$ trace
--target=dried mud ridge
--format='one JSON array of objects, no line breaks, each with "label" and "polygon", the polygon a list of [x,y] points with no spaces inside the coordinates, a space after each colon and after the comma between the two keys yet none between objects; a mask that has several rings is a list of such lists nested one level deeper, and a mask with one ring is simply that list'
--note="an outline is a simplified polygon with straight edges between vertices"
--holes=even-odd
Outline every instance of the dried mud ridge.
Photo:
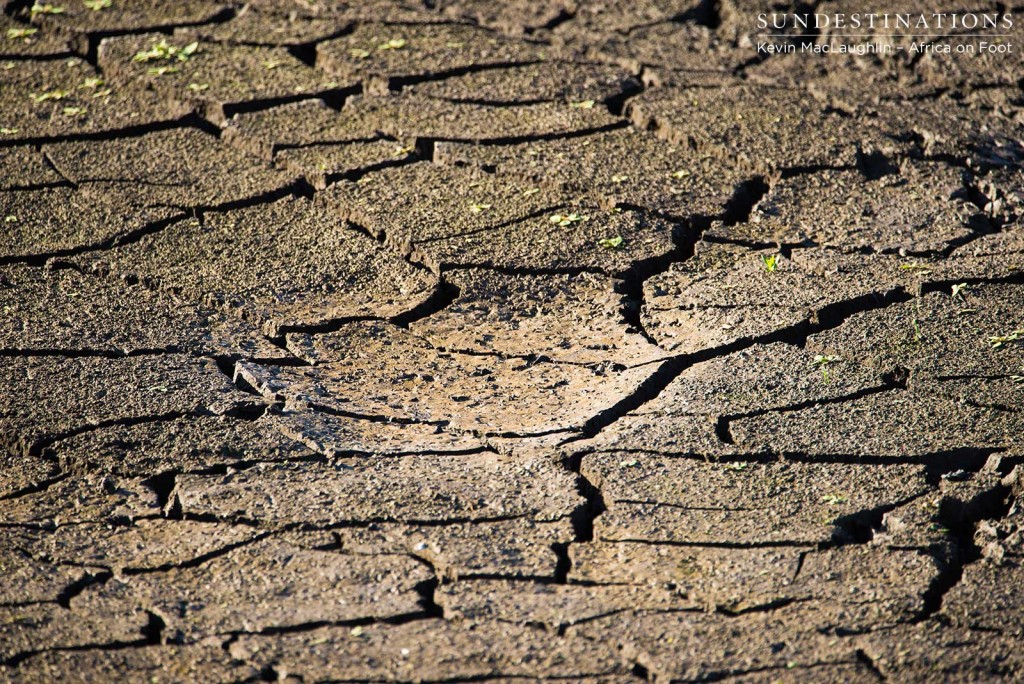
[{"label": "dried mud ridge", "polygon": [[[754,56],[756,3],[722,2],[288,2],[104,0],[46,4],[12,0],[0,15],[0,388],[0,681],[71,681],[971,681],[1024,678],[1024,450],[1024,142],[1019,58]],[[1024,6],[1000,3],[989,10],[1013,14],[1016,43],[1023,42]],[[826,0],[776,9],[847,11]]]}]

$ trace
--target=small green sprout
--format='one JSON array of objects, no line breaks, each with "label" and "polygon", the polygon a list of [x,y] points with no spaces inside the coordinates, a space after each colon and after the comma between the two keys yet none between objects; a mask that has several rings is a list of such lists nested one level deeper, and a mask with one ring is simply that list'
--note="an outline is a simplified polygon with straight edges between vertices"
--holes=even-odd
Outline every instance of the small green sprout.
[{"label": "small green sprout", "polygon": [[84,116],[87,110],[83,107],[70,106],[63,108],[63,115],[71,117]]},{"label": "small green sprout", "polygon": [[193,42],[183,47],[179,47],[169,44],[166,39],[162,39],[156,43],[147,51],[140,51],[133,57],[133,61],[138,62],[146,62],[164,60],[176,60],[182,62],[188,61],[192,55],[196,53],[199,47],[198,42]]},{"label": "small green sprout", "polygon": [[79,89],[94,89],[104,85],[103,79],[98,77],[89,77],[84,80],[83,83],[78,86]]},{"label": "small green sprout", "polygon": [[957,299],[964,300],[963,294],[967,288],[967,283],[961,283],[952,285],[952,298]]},{"label": "small green sprout", "polygon": [[26,39],[37,33],[38,29],[29,27],[24,28],[11,28],[7,30],[6,35],[7,39],[12,40]]},{"label": "small green sprout", "polygon": [[209,89],[210,85],[207,83],[199,83],[193,82],[186,85],[187,89],[193,92],[202,92]]},{"label": "small green sprout", "polygon": [[147,74],[154,76],[162,76],[168,74],[178,73],[181,68],[174,66],[161,66],[157,67],[151,67],[147,69]]},{"label": "small green sprout", "polygon": [[769,256],[761,255],[761,260],[765,271],[772,273],[776,271],[779,263],[779,255],[773,255]]},{"label": "small green sprout", "polygon": [[823,382],[828,382],[829,377],[828,372],[829,365],[840,360],[839,356],[818,354],[814,356],[813,364],[821,368],[822,374]]},{"label": "small green sprout", "polygon": [[690,171],[683,169],[674,172],[670,174],[671,177],[677,179],[682,179],[687,177],[691,175]]},{"label": "small green sprout", "polygon": [[30,11],[33,16],[40,14],[54,15],[63,14],[65,10],[60,6],[56,6],[48,3],[44,4],[36,3],[31,7]]},{"label": "small green sprout", "polygon": [[589,99],[577,102],[573,102],[569,104],[570,107],[580,109],[592,109],[595,104],[595,100]]},{"label": "small green sprout", "polygon": [[4,222],[9,224],[12,223],[17,223],[19,219],[16,215],[6,215],[4,219]]},{"label": "small green sprout", "polygon": [[722,467],[726,470],[732,472],[741,472],[745,470],[749,467],[749,463],[743,462],[731,462],[727,463],[724,463]]},{"label": "small green sprout", "polygon": [[586,217],[574,212],[569,214],[554,214],[550,216],[549,221],[554,224],[564,227],[579,222],[586,220]]},{"label": "small green sprout", "polygon": [[104,9],[112,7],[112,0],[82,0],[85,7],[94,11],[100,11]]},{"label": "small green sprout", "polygon": [[1007,335],[995,336],[990,336],[988,342],[993,349],[997,349],[1002,347],[1007,344],[1020,341],[1024,338],[1024,329],[1016,329]]},{"label": "small green sprout", "polygon": [[624,174],[612,175],[611,180],[612,182],[617,184],[622,183],[628,180],[629,176]]},{"label": "small green sprout", "polygon": [[362,626],[354,626],[350,631],[350,636],[357,638],[363,636],[364,632]]},{"label": "small green sprout", "polygon": [[464,43],[460,41],[446,41],[445,46],[451,49],[460,49],[464,47]]},{"label": "small green sprout", "polygon": [[348,51],[352,56],[358,59],[365,59],[370,57],[371,53],[370,51],[360,48],[352,48]]},{"label": "small green sprout", "polygon": [[928,265],[915,262],[904,264],[900,265],[901,270],[917,272],[920,275],[924,276],[929,274],[933,271]]},{"label": "small green sprout", "polygon": [[268,70],[273,70],[278,68],[284,65],[286,63],[282,60],[277,60],[271,59],[263,62],[264,68]]},{"label": "small green sprout", "polygon": [[60,100],[68,97],[71,93],[67,91],[56,90],[40,93],[31,93],[29,97],[37,104],[51,100]]},{"label": "small green sprout", "polygon": [[838,505],[847,502],[847,498],[841,495],[835,494],[826,494],[821,497],[820,501],[829,505]]},{"label": "small green sprout", "polygon": [[[1010,378],[1013,383],[1018,384],[1024,384],[1024,374],[1020,375],[1011,375]],[[1022,366],[1020,370],[1023,374],[1024,372],[1024,366]]]},{"label": "small green sprout", "polygon": [[635,467],[639,465],[639,461],[635,458],[633,459],[624,460],[619,462],[619,467]]},{"label": "small green sprout", "polygon": [[393,38],[384,43],[378,44],[377,49],[381,51],[388,50],[398,50],[407,46],[407,41],[402,38]]},{"label": "small green sprout", "polygon": [[5,127],[0,127],[0,135],[11,135],[19,133],[19,128]]},{"label": "small green sprout", "polygon": [[475,214],[480,214],[487,210],[492,208],[492,205],[486,204],[472,203],[470,206],[470,211]]},{"label": "small green sprout", "polygon": [[599,246],[605,249],[613,250],[619,248],[623,243],[623,238],[620,236],[616,236],[611,238],[606,238],[599,240]]}]

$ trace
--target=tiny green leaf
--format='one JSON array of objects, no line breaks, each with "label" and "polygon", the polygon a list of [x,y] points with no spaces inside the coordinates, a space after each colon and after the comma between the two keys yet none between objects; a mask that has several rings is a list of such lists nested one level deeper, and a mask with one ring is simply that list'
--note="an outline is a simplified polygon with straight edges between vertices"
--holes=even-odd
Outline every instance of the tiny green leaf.
[{"label": "tiny green leaf", "polygon": [[51,100],[61,100],[70,95],[70,91],[54,90],[38,94],[31,92],[30,97],[35,103],[40,103]]},{"label": "tiny green leaf", "polygon": [[1021,341],[1024,337],[1024,329],[1017,329],[1006,335],[996,336],[989,336],[989,342],[991,347],[997,349],[1002,347],[1007,344]]},{"label": "tiny green leaf", "polygon": [[568,226],[574,223],[586,220],[586,217],[574,212],[569,214],[555,214],[549,217],[549,221],[560,226]]},{"label": "tiny green leaf", "polygon": [[29,27],[24,28],[11,28],[7,30],[6,35],[8,39],[12,40],[25,39],[37,33],[38,29]]},{"label": "tiny green leaf", "polygon": [[64,13],[64,8],[60,6],[56,6],[48,3],[44,4],[36,3],[31,7],[30,11],[32,15],[41,14],[56,15]]},{"label": "tiny green leaf", "polygon": [[931,273],[931,268],[925,264],[914,262],[913,263],[901,264],[900,269],[908,271],[914,271],[922,275],[927,275]]},{"label": "tiny green leaf", "polygon": [[171,74],[179,72],[181,68],[174,66],[161,66],[159,67],[151,67],[147,70],[147,74],[157,76],[162,76],[166,74]]},{"label": "tiny green leaf", "polygon": [[199,45],[197,41],[189,44],[183,47],[179,47],[169,44],[166,39],[162,39],[151,46],[150,50],[137,52],[132,59],[136,62],[144,62],[164,60],[176,60],[182,62],[188,61],[191,56],[197,52]]}]

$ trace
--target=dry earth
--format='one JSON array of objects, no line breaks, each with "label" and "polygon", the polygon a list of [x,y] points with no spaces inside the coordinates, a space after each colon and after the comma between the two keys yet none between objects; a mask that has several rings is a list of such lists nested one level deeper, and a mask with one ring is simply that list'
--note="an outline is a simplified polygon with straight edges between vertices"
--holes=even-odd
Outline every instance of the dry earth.
[{"label": "dry earth", "polygon": [[[753,0],[299,1],[11,0],[0,19],[0,677],[11,682],[498,681],[965,681],[1024,678],[1024,118],[1021,57],[758,55]],[[777,11],[928,10],[925,1],[781,3]],[[952,1],[943,9],[1011,13],[1017,50],[1024,49],[1024,4]],[[806,31],[793,44],[828,40]]]}]

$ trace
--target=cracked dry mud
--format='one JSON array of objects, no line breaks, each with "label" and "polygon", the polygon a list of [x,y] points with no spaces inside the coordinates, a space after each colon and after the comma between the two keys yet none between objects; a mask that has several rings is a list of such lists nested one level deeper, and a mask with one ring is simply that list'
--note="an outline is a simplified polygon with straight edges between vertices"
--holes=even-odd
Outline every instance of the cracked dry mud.
[{"label": "cracked dry mud", "polygon": [[[0,1],[0,647],[0,681],[256,682],[1018,681],[1024,678],[1024,104],[1020,57],[756,55],[751,43],[764,2],[683,0],[536,1],[106,0],[52,2]],[[948,3],[943,9],[1009,12],[1018,41],[1024,21],[1021,3]],[[773,11],[864,11],[867,3],[781,1]],[[872,8],[913,13],[934,9],[912,0]]]}]

